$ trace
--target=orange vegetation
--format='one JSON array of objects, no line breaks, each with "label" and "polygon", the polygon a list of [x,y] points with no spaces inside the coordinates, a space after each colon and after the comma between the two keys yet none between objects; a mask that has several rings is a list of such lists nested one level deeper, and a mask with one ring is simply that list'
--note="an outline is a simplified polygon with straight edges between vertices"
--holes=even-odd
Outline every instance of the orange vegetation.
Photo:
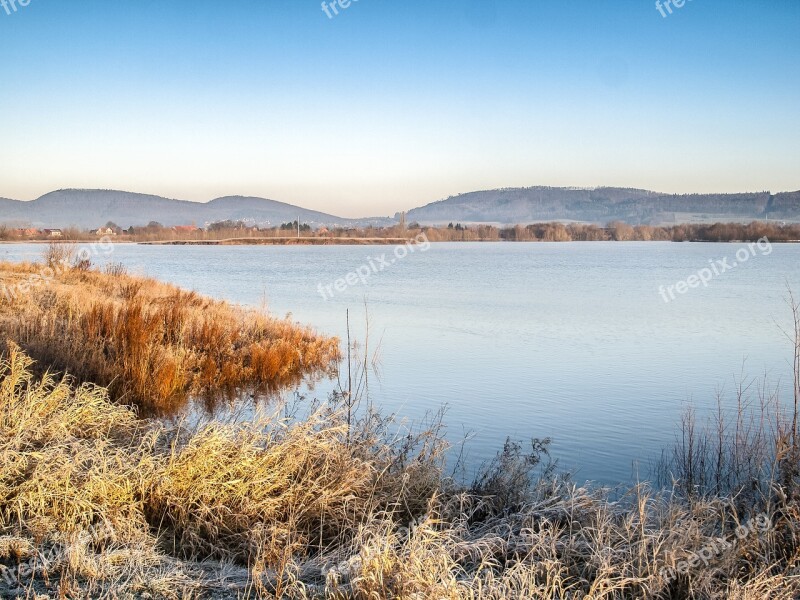
[{"label": "orange vegetation", "polygon": [[291,321],[273,318],[256,309],[248,309],[211,299],[150,279],[131,276],[119,267],[102,272],[83,268],[57,268],[49,270],[41,264],[0,264],[0,337],[18,344],[45,368],[68,371],[80,380],[108,387],[112,397],[150,412],[169,413],[184,406],[188,398],[238,394],[243,391],[270,392],[300,380],[306,374],[330,370],[339,357],[338,339],[324,337]]}]

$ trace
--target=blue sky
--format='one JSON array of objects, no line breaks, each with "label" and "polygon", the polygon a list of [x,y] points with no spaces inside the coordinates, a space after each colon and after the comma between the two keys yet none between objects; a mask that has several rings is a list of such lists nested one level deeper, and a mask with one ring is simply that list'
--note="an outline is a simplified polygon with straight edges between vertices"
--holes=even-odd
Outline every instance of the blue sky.
[{"label": "blue sky", "polygon": [[0,196],[28,200],[59,187],[118,188],[202,201],[228,194],[260,195],[348,216],[389,214],[473,189],[537,185],[570,186],[618,185],[670,192],[800,190],[800,0],[691,0],[664,18],[651,0],[571,1],[359,0],[329,19],[318,0],[160,1],[32,0],[9,15],[0,10]]}]

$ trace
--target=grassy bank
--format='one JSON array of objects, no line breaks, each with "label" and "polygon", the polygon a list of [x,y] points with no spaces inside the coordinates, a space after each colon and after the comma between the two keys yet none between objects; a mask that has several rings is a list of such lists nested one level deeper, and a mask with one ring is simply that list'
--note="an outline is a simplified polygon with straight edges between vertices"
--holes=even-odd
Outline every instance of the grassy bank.
[{"label": "grassy bank", "polygon": [[79,380],[106,386],[113,399],[137,405],[147,412],[169,413],[182,408],[190,397],[203,397],[209,401],[246,392],[267,393],[299,381],[304,375],[330,370],[339,356],[338,340],[324,337],[288,320],[272,318],[260,311],[241,308],[146,278],[130,276],[118,265],[99,270],[71,255],[68,246],[50,246],[44,264],[0,264],[0,340],[12,340],[46,368],[69,372]]},{"label": "grassy bank", "polygon": [[786,410],[769,394],[752,399],[745,387],[737,393],[738,415],[704,425],[688,414],[674,449],[665,453],[658,471],[672,491],[659,493],[641,484],[619,494],[574,484],[548,469],[548,441],[533,440],[528,447],[510,442],[468,483],[455,481],[444,470],[445,445],[438,419],[412,432],[366,409],[352,413],[354,398],[336,393],[304,419],[288,418],[282,407],[266,408],[249,423],[218,422],[196,425],[143,417],[137,407],[164,412],[184,404],[187,398],[275,386],[316,369],[327,369],[338,355],[338,341],[318,337],[309,330],[126,273],[113,265],[100,272],[53,246],[44,265],[0,265],[0,329],[8,342],[0,361],[0,596],[71,598],[217,598],[445,599],[788,600],[800,597],[800,446],[796,424],[800,387],[800,311],[794,311],[795,399]]},{"label": "grassy bank", "polygon": [[140,242],[145,245],[271,245],[321,245],[325,246],[336,245],[401,245],[415,242],[414,238],[392,237],[385,237],[381,238],[373,237],[233,237],[219,240],[181,240]]},{"label": "grassy bank", "polygon": [[[614,241],[735,242],[739,243],[754,242],[765,237],[772,242],[800,242],[800,224],[761,220],[748,223],[678,224],[658,226],[642,224],[632,225],[617,220],[603,225],[583,223],[544,222],[510,225],[499,225],[472,223],[451,223],[447,226],[423,226],[417,223],[386,227],[340,228],[312,230],[306,226],[298,238],[295,228],[259,228],[240,223],[215,224],[204,230],[187,231],[154,225],[114,231],[113,239],[118,242],[214,245],[274,244],[278,245],[403,244],[424,234],[430,242],[451,241],[504,241],[525,242]],[[0,242],[32,242],[49,243],[53,238],[43,234],[36,236],[19,235],[0,226]],[[93,232],[65,230],[62,239],[66,241],[98,241],[98,235]]]},{"label": "grassy bank", "polygon": [[386,422],[372,414],[349,428],[335,400],[305,421],[291,423],[269,414],[245,425],[214,423],[194,429],[138,418],[131,410],[110,402],[103,388],[33,375],[31,361],[13,347],[0,369],[0,594],[71,598],[453,598],[533,598],[789,600],[800,593],[800,508],[796,475],[784,460],[768,495],[743,506],[727,497],[656,494],[641,485],[613,502],[603,491],[580,488],[552,476],[534,476],[548,446],[537,442],[527,450],[510,443],[470,486],[458,486],[442,474],[441,443],[435,428],[412,435],[390,436]]}]

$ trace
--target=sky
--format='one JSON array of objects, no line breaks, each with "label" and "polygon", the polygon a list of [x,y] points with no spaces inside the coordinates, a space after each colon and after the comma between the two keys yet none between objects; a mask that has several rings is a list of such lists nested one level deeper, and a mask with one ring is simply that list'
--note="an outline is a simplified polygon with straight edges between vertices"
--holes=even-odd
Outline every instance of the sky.
[{"label": "sky", "polygon": [[463,192],[514,186],[623,186],[673,193],[800,190],[800,0],[693,0],[659,11],[652,0],[359,0],[325,11],[318,0],[28,0],[26,6],[0,2],[0,197],[29,200],[59,188],[120,189],[202,202],[224,195],[262,196],[348,217],[389,215]]}]

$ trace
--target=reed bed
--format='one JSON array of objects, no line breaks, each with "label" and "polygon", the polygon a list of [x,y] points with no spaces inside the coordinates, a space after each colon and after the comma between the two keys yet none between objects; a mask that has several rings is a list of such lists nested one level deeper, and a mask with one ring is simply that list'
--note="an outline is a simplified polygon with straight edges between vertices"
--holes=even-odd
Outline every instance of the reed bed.
[{"label": "reed bed", "polygon": [[52,245],[43,264],[0,264],[0,339],[14,341],[41,365],[68,372],[79,380],[105,386],[114,399],[138,406],[146,414],[171,414],[182,408],[189,398],[202,397],[212,402],[222,396],[233,397],[246,391],[264,395],[297,382],[305,375],[331,371],[339,359],[339,342],[285,319],[275,319],[257,310],[238,307],[149,279],[128,275],[122,267],[113,265],[100,272],[84,261],[71,259],[68,246]]},{"label": "reed bed", "polygon": [[336,396],[305,420],[288,420],[279,413],[264,414],[247,424],[213,422],[189,428],[185,424],[138,418],[134,410],[113,402],[104,388],[49,374],[36,375],[32,360],[13,344],[0,364],[0,594],[36,598],[114,598],[553,599],[660,599],[693,598],[752,600],[797,598],[800,593],[800,512],[795,475],[774,478],[767,501],[745,507],[727,497],[656,493],[642,485],[613,500],[605,490],[578,487],[546,469],[547,441],[536,442],[527,449],[510,442],[470,485],[458,485],[443,473],[441,436],[436,425],[404,434],[373,413],[365,413],[352,423]]}]

